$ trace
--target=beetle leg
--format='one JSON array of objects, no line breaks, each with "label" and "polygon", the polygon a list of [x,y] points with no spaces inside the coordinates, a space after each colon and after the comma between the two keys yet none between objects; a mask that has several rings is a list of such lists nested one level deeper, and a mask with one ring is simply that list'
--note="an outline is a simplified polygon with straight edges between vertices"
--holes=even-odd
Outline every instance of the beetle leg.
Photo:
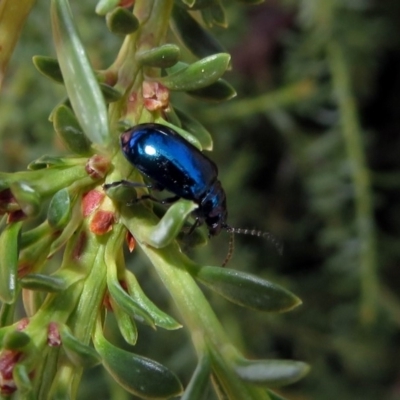
[{"label": "beetle leg", "polygon": [[187,234],[189,235],[193,233],[193,231],[197,228],[202,224],[200,220],[201,219],[197,217],[195,220],[195,221],[191,227],[190,228]]}]

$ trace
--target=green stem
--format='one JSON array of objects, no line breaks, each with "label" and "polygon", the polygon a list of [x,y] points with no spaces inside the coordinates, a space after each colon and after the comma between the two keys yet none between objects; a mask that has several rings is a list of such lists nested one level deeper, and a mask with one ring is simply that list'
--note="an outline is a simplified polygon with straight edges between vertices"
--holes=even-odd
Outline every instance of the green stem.
[{"label": "green stem", "polygon": [[[90,272],[84,283],[81,295],[75,311],[68,324],[76,338],[84,344],[88,344],[96,323],[106,290],[106,267],[104,254],[105,252],[105,245],[111,236],[115,235],[115,228],[111,234],[106,237],[96,236],[90,232],[91,239],[87,245],[90,250],[87,254],[88,259],[85,260],[85,267],[90,267]],[[69,377],[73,379],[71,393],[76,396],[82,373],[82,368],[73,368],[69,363],[61,368],[63,374],[65,378]]]},{"label": "green stem", "polygon": [[186,264],[191,262],[180,251],[178,246],[173,244],[162,249],[155,249],[146,245],[141,247],[152,262],[164,284],[174,299],[175,303],[191,334],[194,345],[199,356],[207,352],[211,355],[213,371],[230,400],[265,400],[269,399],[267,392],[263,389],[249,385],[239,380],[232,367],[235,360],[242,357],[230,342],[209,303],[195,281],[186,268]]},{"label": "green stem", "polygon": [[215,112],[215,108],[211,108],[202,112],[202,118],[211,123],[226,121],[227,117],[230,120],[243,118],[252,116],[256,113],[264,113],[276,109],[296,104],[309,98],[316,93],[316,86],[315,82],[309,79],[304,80],[280,89],[252,98],[237,101],[233,101],[229,103],[223,104],[218,108],[218,112]]},{"label": "green stem", "polygon": [[361,304],[361,317],[364,322],[371,322],[376,317],[376,311],[378,292],[377,264],[376,243],[371,190],[370,176],[365,155],[365,148],[358,116],[356,102],[351,90],[350,75],[343,51],[340,45],[332,40],[329,46],[328,53],[334,88],[338,103],[343,136],[350,162],[355,193],[355,204],[359,238],[361,245],[360,252],[362,299]]},{"label": "green stem", "polygon": [[[102,302],[106,288],[106,270],[104,256],[105,244],[108,238],[104,237],[99,237],[90,232],[86,226],[81,232],[86,234],[85,250],[77,260],[73,253],[81,240],[78,232],[76,239],[70,241],[64,253],[63,263],[61,270],[68,269],[70,265],[79,266],[74,275],[81,274],[83,279],[73,284],[61,293],[48,295],[47,299],[36,314],[32,317],[26,331],[35,341],[36,349],[42,349],[47,340],[47,328],[50,322],[56,322],[60,324],[67,323],[78,340],[85,344],[89,343]],[[57,374],[64,379],[60,384],[70,385],[71,393],[76,394],[83,368],[76,368],[67,363],[60,365]],[[53,374],[51,365],[36,365],[35,369],[40,368],[41,374],[36,374],[37,378],[50,384],[52,380],[47,377]],[[34,353],[32,360],[36,360]],[[47,362],[47,358],[43,362]]]},{"label": "green stem", "polygon": [[125,225],[134,237],[155,268],[164,285],[171,295],[182,318],[186,327],[191,334],[193,343],[199,358],[206,354],[211,357],[213,374],[217,379],[219,386],[223,388],[229,400],[269,400],[268,394],[264,389],[250,385],[240,380],[234,370],[234,364],[243,357],[230,341],[219,321],[197,283],[188,271],[194,267],[193,262],[184,255],[175,241],[167,246],[157,249],[148,245],[148,233],[158,222],[156,217],[142,204],[137,204],[131,207],[123,207],[120,211],[120,222]]},{"label": "green stem", "polygon": [[[153,48],[158,46],[164,42],[167,32],[171,12],[173,5],[173,0],[137,0],[135,4],[134,12],[140,23],[140,28],[132,34],[126,37],[116,60],[106,73],[118,77],[115,87],[120,91],[124,92],[124,96],[117,102],[111,104],[109,110],[111,126],[115,126],[118,120],[122,117],[128,118],[132,124],[139,123],[145,110],[141,101],[136,100],[132,105],[132,110],[129,109],[130,97],[132,94],[136,95],[141,92],[141,88],[144,77],[143,78],[142,67],[136,59],[136,53],[141,50]],[[151,118],[150,113],[147,117]]]}]

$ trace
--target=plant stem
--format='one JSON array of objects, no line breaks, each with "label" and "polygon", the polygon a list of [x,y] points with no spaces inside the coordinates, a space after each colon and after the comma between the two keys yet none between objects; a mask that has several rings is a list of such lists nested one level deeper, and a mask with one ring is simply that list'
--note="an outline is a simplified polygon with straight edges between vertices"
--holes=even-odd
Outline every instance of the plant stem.
[{"label": "plant stem", "polygon": [[142,102],[136,100],[131,111],[129,105],[131,93],[135,94],[134,99],[141,90],[143,79],[142,67],[135,56],[138,51],[156,47],[163,43],[166,35],[173,4],[173,0],[137,0],[135,4],[135,14],[140,23],[140,28],[132,34],[127,36],[114,63],[108,69],[106,73],[118,77],[115,87],[125,93],[120,100],[110,105],[109,110],[109,115],[111,126],[115,126],[120,119],[124,117],[130,119],[131,124],[136,124],[140,122],[141,115],[144,110]]},{"label": "plant stem", "polygon": [[173,297],[176,305],[185,322],[185,326],[191,333],[193,342],[199,357],[203,354],[208,352],[212,356],[213,371],[228,396],[229,400],[266,400],[270,398],[264,389],[252,386],[240,381],[232,367],[233,362],[242,356],[239,353],[230,342],[210,305],[193,278],[186,269],[185,263],[191,263],[180,251],[177,245],[171,245],[161,249],[155,249],[145,245],[141,247],[152,262],[164,284]]},{"label": "plant stem", "polygon": [[287,107],[291,105],[296,104],[309,98],[316,92],[316,83],[308,78],[299,82],[292,84],[280,89],[252,98],[232,102],[219,106],[217,113],[214,108],[202,112],[202,117],[211,123],[222,121],[226,121],[227,118],[232,119],[238,119],[251,116],[257,113],[262,113],[273,110],[278,108]]},{"label": "plant stem", "polygon": [[368,170],[364,143],[355,100],[351,90],[350,75],[343,51],[340,45],[332,39],[328,51],[328,58],[333,80],[333,85],[338,102],[342,131],[350,163],[355,192],[355,199],[356,215],[360,244],[361,284],[362,295],[361,304],[361,317],[364,322],[369,323],[373,321],[376,315],[376,310],[378,291],[376,243],[371,192],[370,174]]}]

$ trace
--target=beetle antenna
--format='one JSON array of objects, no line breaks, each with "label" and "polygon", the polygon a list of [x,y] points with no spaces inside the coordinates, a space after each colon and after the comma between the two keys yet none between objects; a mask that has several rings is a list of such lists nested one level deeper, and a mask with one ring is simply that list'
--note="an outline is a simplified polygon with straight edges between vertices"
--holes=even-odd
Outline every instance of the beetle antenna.
[{"label": "beetle antenna", "polygon": [[241,234],[246,235],[255,236],[267,239],[277,250],[280,255],[284,254],[283,253],[283,243],[275,236],[272,233],[268,232],[264,232],[259,230],[243,228],[236,228],[228,226],[226,226],[226,230],[231,233],[234,234]]},{"label": "beetle antenna", "polygon": [[225,267],[231,258],[233,254],[234,248],[234,233],[236,232],[230,231],[230,237],[228,247],[228,251],[226,257],[221,266],[224,267]]}]

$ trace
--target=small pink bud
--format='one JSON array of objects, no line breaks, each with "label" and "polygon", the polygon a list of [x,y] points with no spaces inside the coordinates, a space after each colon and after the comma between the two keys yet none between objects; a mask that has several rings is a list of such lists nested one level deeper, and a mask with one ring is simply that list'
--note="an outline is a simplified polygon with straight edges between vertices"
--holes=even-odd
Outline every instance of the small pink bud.
[{"label": "small pink bud", "polygon": [[50,347],[59,347],[61,344],[61,339],[57,323],[53,322],[50,322],[48,326],[47,343]]},{"label": "small pink bud", "polygon": [[17,323],[16,328],[17,331],[21,331],[25,329],[28,325],[30,321],[29,318],[23,318]]},{"label": "small pink bud", "polygon": [[130,231],[127,231],[126,236],[126,242],[128,246],[129,252],[131,252],[132,253],[136,246],[136,241],[134,237],[133,236]]},{"label": "small pink bud", "polygon": [[89,216],[92,212],[98,208],[101,202],[104,198],[105,196],[104,192],[101,192],[96,190],[92,190],[83,195],[82,202],[82,213],[84,217],[85,217]]},{"label": "small pink bud", "polygon": [[95,180],[104,178],[110,167],[110,161],[107,157],[99,155],[93,155],[88,161],[86,164],[85,169],[89,176]]},{"label": "small pink bud", "polygon": [[150,111],[154,111],[167,108],[169,104],[169,90],[164,86],[158,82],[154,82],[144,81],[142,85],[143,94],[144,102],[145,107]]},{"label": "small pink bud", "polygon": [[7,395],[11,394],[16,391],[17,388],[13,378],[13,370],[16,364],[21,357],[22,353],[20,351],[12,350],[3,350],[0,355],[0,394]]},{"label": "small pink bud", "polygon": [[114,214],[113,212],[100,210],[94,214],[93,218],[90,223],[90,231],[97,235],[102,235],[112,230],[112,227],[115,221]]}]

